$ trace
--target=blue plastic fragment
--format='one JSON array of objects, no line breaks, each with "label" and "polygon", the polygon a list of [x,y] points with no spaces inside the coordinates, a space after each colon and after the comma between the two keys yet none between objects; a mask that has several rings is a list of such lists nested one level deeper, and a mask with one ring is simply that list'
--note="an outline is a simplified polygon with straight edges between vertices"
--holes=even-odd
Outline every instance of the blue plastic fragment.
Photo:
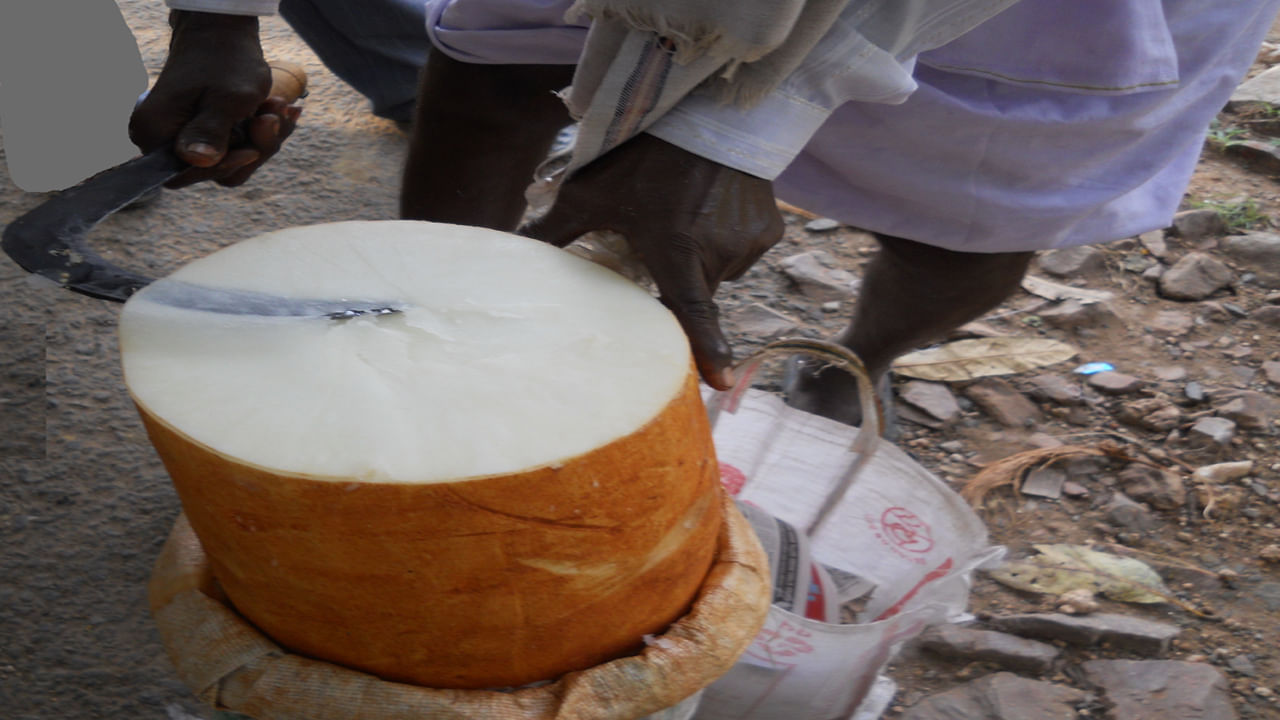
[{"label": "blue plastic fragment", "polygon": [[1090,375],[1102,372],[1115,370],[1112,364],[1104,362],[1093,362],[1082,365],[1075,369],[1074,373],[1085,375]]}]

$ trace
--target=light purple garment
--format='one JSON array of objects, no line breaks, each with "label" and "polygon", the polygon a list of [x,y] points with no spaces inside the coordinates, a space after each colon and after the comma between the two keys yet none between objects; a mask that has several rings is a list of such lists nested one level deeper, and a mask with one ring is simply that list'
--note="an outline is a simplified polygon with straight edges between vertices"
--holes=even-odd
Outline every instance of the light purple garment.
[{"label": "light purple garment", "polygon": [[[775,182],[779,198],[866,229],[966,252],[1024,251],[1115,240],[1168,225],[1187,186],[1209,124],[1249,66],[1280,5],[1280,0],[1025,0],[947,46],[919,55],[915,75],[919,88],[901,105],[846,101],[832,113]],[[560,16],[569,2],[516,2],[512,0],[430,0],[428,29],[434,42],[451,55],[472,62],[519,63],[573,62],[586,32],[566,26]],[[706,142],[692,137],[681,146],[692,149]],[[717,160],[718,148],[697,151]],[[741,145],[724,153],[751,151]]]}]

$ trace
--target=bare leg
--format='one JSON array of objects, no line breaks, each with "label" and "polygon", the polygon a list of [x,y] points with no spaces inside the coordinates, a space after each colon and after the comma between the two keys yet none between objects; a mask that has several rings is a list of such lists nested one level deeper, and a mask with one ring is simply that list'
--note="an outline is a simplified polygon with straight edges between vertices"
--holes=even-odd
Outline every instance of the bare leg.
[{"label": "bare leg", "polygon": [[525,209],[524,190],[531,181],[533,171],[545,156],[558,131],[571,122],[562,101],[552,93],[570,84],[574,67],[554,65],[483,65],[458,62],[433,47],[429,55],[419,91],[417,109],[401,191],[401,217],[473,225],[505,230],[515,229]]},{"label": "bare leg", "polygon": [[[835,340],[860,356],[877,384],[884,378],[892,362],[900,355],[944,336],[949,331],[986,313],[1016,290],[1034,253],[998,253],[988,254],[955,252],[900,238],[877,235],[881,247],[866,271],[852,322]],[[862,421],[855,384],[845,372],[805,366],[797,369],[787,390],[790,405],[852,425]]]}]

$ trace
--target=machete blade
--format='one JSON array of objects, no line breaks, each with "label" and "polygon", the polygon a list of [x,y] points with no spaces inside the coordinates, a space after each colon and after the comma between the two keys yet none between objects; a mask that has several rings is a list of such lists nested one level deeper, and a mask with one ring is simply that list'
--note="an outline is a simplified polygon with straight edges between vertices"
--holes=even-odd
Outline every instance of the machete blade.
[{"label": "machete blade", "polygon": [[85,242],[88,232],[103,219],[164,183],[188,167],[167,146],[102,172],[50,198],[9,224],[4,230],[0,245],[11,258],[27,271],[47,278],[75,292],[92,297],[122,302],[153,279],[117,266],[91,250]]}]

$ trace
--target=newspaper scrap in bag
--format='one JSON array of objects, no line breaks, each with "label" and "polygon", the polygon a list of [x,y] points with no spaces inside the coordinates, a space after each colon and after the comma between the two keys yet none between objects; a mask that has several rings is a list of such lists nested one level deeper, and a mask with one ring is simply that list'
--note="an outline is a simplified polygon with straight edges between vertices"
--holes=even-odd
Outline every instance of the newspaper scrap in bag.
[{"label": "newspaper scrap in bag", "polygon": [[[776,395],[748,389],[735,414],[720,413],[713,432],[723,483],[737,501],[766,547],[775,584],[773,602],[763,629],[732,670],[705,690],[695,720],[875,720],[889,704],[896,686],[882,672],[901,645],[931,624],[953,621],[965,613],[973,570],[1001,558],[1004,548],[989,546],[986,528],[961,497],[899,449],[884,441],[822,527],[809,539],[795,529],[807,527],[850,463],[850,445],[857,429],[786,406]],[[851,623],[839,624],[838,608],[854,600],[859,608]]]}]

